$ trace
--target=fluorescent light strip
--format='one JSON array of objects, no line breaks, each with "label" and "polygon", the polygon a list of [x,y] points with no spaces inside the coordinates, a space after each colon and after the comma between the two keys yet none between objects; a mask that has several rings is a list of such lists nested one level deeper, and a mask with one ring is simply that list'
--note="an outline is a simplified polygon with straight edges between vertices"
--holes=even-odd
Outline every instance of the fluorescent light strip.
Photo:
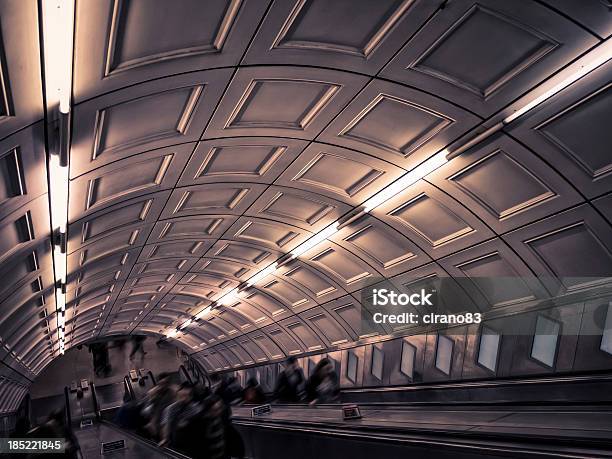
[{"label": "fluorescent light strip", "polygon": [[168,338],[174,338],[178,335],[179,331],[177,330],[172,330],[168,332],[166,332],[165,336]]},{"label": "fluorescent light strip", "polygon": [[72,74],[72,65],[74,18],[74,0],[43,0],[42,4],[45,75],[45,89],[48,108],[54,109],[58,108],[61,113],[68,113],[70,109]]},{"label": "fluorescent light strip", "polygon": [[59,155],[52,153],[49,157],[49,170],[50,192],[51,214],[51,222],[53,230],[65,234],[66,232],[66,224],[68,217],[68,197],[69,179],[68,166],[61,167]]},{"label": "fluorescent light strip", "polygon": [[[321,242],[325,240],[338,231],[339,223],[336,221],[295,248],[291,252],[291,258],[294,259],[312,248]],[[246,282],[247,286],[252,286],[273,272],[278,268],[278,262],[274,262],[252,276]],[[232,289],[214,301],[223,306],[229,306],[235,301],[238,291],[237,287]],[[212,310],[211,305],[196,314],[195,318],[198,319]],[[192,323],[191,319],[178,328],[182,330]]]},{"label": "fluorescent light strip", "polygon": [[364,204],[364,212],[370,212],[391,198],[395,196],[407,188],[435,170],[447,162],[446,157],[449,153],[445,148],[411,170],[394,182],[367,200]]},{"label": "fluorescent light strip", "polygon": [[257,273],[246,281],[247,285],[247,286],[251,286],[258,282],[262,279],[276,270],[278,266],[278,262],[273,263]]},{"label": "fluorescent light strip", "polygon": [[63,312],[65,312],[66,306],[66,297],[61,288],[56,288],[56,311]]},{"label": "fluorescent light strip", "polygon": [[336,221],[319,232],[299,245],[291,251],[291,258],[294,259],[306,252],[328,238],[332,235],[335,234],[338,230],[339,223]]},{"label": "fluorescent light strip", "polygon": [[515,120],[526,113],[561,91],[570,85],[605,63],[612,58],[612,42],[607,43],[603,43],[589,53],[588,53],[583,62],[578,69],[560,82],[539,96],[504,119],[502,123],[508,124]]}]

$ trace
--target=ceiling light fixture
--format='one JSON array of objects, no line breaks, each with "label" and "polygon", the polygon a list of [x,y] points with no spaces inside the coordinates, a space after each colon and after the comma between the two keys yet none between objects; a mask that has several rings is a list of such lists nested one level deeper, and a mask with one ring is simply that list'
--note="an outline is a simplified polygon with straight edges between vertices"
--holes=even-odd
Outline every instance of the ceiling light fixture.
[{"label": "ceiling light fixture", "polygon": [[434,155],[411,170],[394,182],[368,199],[364,204],[364,212],[370,212],[385,202],[398,194],[410,186],[423,178],[447,162],[448,151],[445,149]]},{"label": "ceiling light fixture", "polygon": [[247,286],[251,286],[258,282],[268,275],[272,273],[276,270],[278,266],[278,262],[275,262],[265,268],[254,275],[246,281]]},{"label": "ceiling light fixture", "polygon": [[568,69],[570,73],[559,82],[539,96],[515,111],[503,120],[504,125],[508,124],[512,122],[534,108],[563,90],[570,85],[612,59],[612,39],[608,40],[599,45]]},{"label": "ceiling light fixture", "polygon": [[233,303],[238,292],[238,288],[233,288],[228,292],[224,294],[215,301],[217,303],[224,306],[228,306]]},{"label": "ceiling light fixture", "polygon": [[179,331],[177,330],[171,330],[167,332],[166,331],[166,335],[165,333],[166,338],[174,338],[178,335]]},{"label": "ceiling light fixture", "polygon": [[290,252],[291,256],[291,260],[296,258],[317,245],[323,241],[327,239],[338,231],[339,225],[338,220],[328,226],[305,241],[299,245]]},{"label": "ceiling light fixture", "polygon": [[47,112],[47,127],[49,134],[48,174],[49,186],[50,215],[52,235],[57,320],[60,355],[64,353],[65,343],[65,324],[67,267],[66,238],[68,214],[69,172],[69,116],[71,105],[73,46],[74,40],[74,0],[42,0],[41,5],[41,14],[44,68],[45,100]]},{"label": "ceiling light fixture", "polygon": [[70,108],[72,77],[72,63],[74,20],[74,0],[43,0],[42,5],[43,29],[43,43],[46,99],[48,108],[53,109],[58,108],[61,113],[69,113]]},{"label": "ceiling light fixture", "polygon": [[60,164],[60,154],[49,154],[49,176],[51,211],[51,222],[53,230],[65,234],[68,215],[68,190],[69,186],[68,167]]}]

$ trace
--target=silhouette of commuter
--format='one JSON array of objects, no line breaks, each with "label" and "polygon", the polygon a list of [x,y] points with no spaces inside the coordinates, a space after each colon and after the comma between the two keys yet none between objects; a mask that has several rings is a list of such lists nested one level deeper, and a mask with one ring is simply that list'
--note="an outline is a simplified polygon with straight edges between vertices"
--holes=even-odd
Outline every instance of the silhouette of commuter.
[{"label": "silhouette of commuter", "polygon": [[317,364],[306,386],[307,398],[311,404],[320,403],[333,403],[339,401],[339,388],[338,377],[334,369],[332,362],[326,358],[322,358]]},{"label": "silhouette of commuter", "polygon": [[300,401],[302,397],[302,389],[305,379],[302,371],[297,362],[296,358],[292,356],[288,358],[284,370],[279,375],[275,389],[275,397],[278,401],[288,403],[295,403]]},{"label": "silhouette of commuter", "polygon": [[138,336],[133,336],[132,341],[132,350],[129,356],[130,359],[133,359],[136,354],[136,353],[140,352],[142,358],[146,353],[144,350],[143,344],[146,339],[146,337],[137,335]]},{"label": "silhouette of commuter", "polygon": [[253,377],[248,380],[245,388],[243,392],[243,399],[245,403],[250,404],[262,404],[267,400],[264,393],[256,378]]}]

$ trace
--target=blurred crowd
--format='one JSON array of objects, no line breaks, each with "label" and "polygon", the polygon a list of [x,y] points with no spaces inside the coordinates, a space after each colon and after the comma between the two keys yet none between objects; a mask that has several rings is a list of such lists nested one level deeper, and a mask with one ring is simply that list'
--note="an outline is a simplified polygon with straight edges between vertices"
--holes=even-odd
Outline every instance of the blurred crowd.
[{"label": "blurred crowd", "polygon": [[[333,403],[339,401],[339,381],[333,362],[326,358],[320,359],[307,380],[295,357],[290,357],[279,374],[273,394],[266,394],[256,378],[249,378],[244,388],[234,375],[211,376],[209,385],[193,385],[187,382],[177,383],[177,374],[160,374],[157,383],[140,398],[133,401],[126,392],[124,402],[115,415],[115,424],[155,442],[159,445],[169,447],[195,459],[227,459],[244,457],[244,443],[239,433],[234,427],[231,420],[232,406],[244,404],[260,405],[267,403]],[[65,414],[61,411],[52,413],[43,425],[31,429],[26,418],[18,420],[13,438],[66,438],[66,452],[48,457],[78,458],[79,445],[69,426],[65,426]],[[134,342],[132,355],[143,352],[141,342]],[[104,359],[98,356],[101,372],[104,367]],[[94,348],[94,358],[98,352],[104,353],[104,348]],[[83,392],[78,388],[77,399],[83,398]],[[144,388],[144,377],[137,382]]]},{"label": "blurred crowd", "polygon": [[244,456],[244,444],[239,434],[231,423],[231,408],[217,392],[207,387],[195,386],[188,383],[176,384],[168,374],[161,374],[157,384],[151,388],[142,400],[127,400],[116,414],[115,422],[121,427],[135,432],[156,442],[161,446],[167,446],[193,458],[202,459],[217,459],[240,458]]},{"label": "blurred crowd", "polygon": [[333,364],[327,357],[319,361],[307,380],[295,357],[289,357],[278,377],[274,393],[268,397],[256,378],[249,378],[244,388],[234,376],[213,376],[209,387],[192,385],[187,383],[176,384],[169,375],[161,374],[157,384],[151,388],[143,399],[126,401],[117,413],[115,420],[118,425],[155,441],[161,446],[167,446],[194,458],[213,459],[242,458],[244,454],[244,445],[240,435],[231,423],[231,406],[242,404],[263,404],[269,402],[292,403],[331,403],[339,401],[339,381]]}]

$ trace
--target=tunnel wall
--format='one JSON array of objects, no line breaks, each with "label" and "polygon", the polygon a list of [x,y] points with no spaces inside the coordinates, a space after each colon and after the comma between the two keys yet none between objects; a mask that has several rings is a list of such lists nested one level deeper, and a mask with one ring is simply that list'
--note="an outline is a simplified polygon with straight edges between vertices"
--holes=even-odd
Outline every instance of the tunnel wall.
[{"label": "tunnel wall", "polygon": [[[612,305],[610,294],[585,301],[545,307],[501,316],[478,325],[462,326],[392,338],[377,337],[379,341],[312,354],[298,359],[304,373],[309,374],[324,355],[333,360],[343,388],[402,386],[413,384],[536,376],[548,376],[602,372],[612,369],[612,355],[610,351],[610,323],[612,319]],[[235,370],[231,367],[243,365],[236,353],[228,347],[219,346],[193,355],[210,373],[234,373],[243,385],[251,377],[258,378],[265,391],[272,391],[283,365],[282,361]]]}]

